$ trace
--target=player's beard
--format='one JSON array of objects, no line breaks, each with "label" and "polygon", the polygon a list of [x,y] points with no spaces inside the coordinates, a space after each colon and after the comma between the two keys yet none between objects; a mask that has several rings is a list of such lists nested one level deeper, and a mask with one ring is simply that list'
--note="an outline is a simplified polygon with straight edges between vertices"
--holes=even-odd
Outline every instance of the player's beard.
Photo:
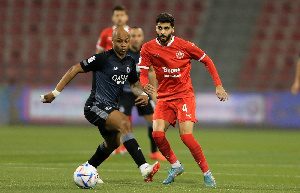
[{"label": "player's beard", "polygon": [[[171,36],[172,34],[167,35],[169,36],[161,35],[157,34],[158,38],[159,39],[161,43],[167,43],[171,38]],[[164,40],[161,39],[161,37],[166,37],[166,39]]]}]

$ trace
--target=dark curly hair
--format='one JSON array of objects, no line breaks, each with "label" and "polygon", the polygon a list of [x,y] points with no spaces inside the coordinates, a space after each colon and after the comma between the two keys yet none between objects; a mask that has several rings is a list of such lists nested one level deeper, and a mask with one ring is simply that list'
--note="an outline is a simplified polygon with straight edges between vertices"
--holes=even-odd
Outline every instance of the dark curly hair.
[{"label": "dark curly hair", "polygon": [[165,12],[166,13],[161,13],[157,16],[156,20],[156,24],[159,23],[170,23],[171,27],[174,27],[174,21],[175,21],[174,17],[170,14]]},{"label": "dark curly hair", "polygon": [[113,8],[112,13],[114,13],[114,11],[125,11],[126,15],[127,14],[127,10],[125,6],[121,5],[117,5]]}]

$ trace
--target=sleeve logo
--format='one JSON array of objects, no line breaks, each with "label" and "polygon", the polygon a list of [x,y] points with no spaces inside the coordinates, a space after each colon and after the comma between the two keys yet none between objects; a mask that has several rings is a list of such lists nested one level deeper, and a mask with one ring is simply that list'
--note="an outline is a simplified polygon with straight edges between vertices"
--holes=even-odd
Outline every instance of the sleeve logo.
[{"label": "sleeve logo", "polygon": [[97,57],[93,56],[91,57],[87,60],[89,64],[90,63],[93,62],[96,58]]}]

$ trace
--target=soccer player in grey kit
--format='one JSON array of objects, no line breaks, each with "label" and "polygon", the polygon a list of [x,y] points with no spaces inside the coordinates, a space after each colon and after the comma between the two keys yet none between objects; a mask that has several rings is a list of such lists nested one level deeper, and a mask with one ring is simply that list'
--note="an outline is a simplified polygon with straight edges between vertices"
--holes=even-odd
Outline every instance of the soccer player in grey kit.
[{"label": "soccer player in grey kit", "polygon": [[135,104],[139,106],[146,106],[148,103],[148,97],[139,81],[136,70],[136,65],[134,59],[130,56],[126,55],[130,42],[130,33],[122,27],[118,27],[113,32],[113,49],[94,55],[88,59],[81,62],[71,67],[62,78],[54,91],[50,92],[45,95],[41,95],[41,102],[46,103],[51,103],[60,93],[64,88],[78,73],[93,72],[93,81],[91,93],[84,107],[84,113],[87,120],[98,128],[105,141],[99,145],[95,153],[87,162],[96,168],[119,146],[121,136],[124,145],[140,169],[145,182],[152,181],[154,174],[160,169],[160,162],[155,162],[152,166],[147,163],[141,150],[133,134],[130,122],[127,116],[118,110],[118,101],[124,85],[125,81],[128,80],[133,93],[137,96]]}]

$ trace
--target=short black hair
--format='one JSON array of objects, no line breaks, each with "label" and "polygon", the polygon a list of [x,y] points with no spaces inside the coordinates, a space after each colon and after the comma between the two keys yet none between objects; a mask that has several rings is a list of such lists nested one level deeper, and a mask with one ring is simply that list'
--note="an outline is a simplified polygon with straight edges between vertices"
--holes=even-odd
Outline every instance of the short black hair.
[{"label": "short black hair", "polygon": [[121,5],[117,5],[113,8],[112,13],[114,13],[114,11],[125,11],[127,15],[127,10],[125,6]]},{"label": "short black hair", "polygon": [[173,16],[169,13],[168,13],[164,12],[166,13],[161,13],[157,16],[156,20],[156,24],[161,23],[170,23],[171,27],[174,27],[174,24],[175,20]]}]

